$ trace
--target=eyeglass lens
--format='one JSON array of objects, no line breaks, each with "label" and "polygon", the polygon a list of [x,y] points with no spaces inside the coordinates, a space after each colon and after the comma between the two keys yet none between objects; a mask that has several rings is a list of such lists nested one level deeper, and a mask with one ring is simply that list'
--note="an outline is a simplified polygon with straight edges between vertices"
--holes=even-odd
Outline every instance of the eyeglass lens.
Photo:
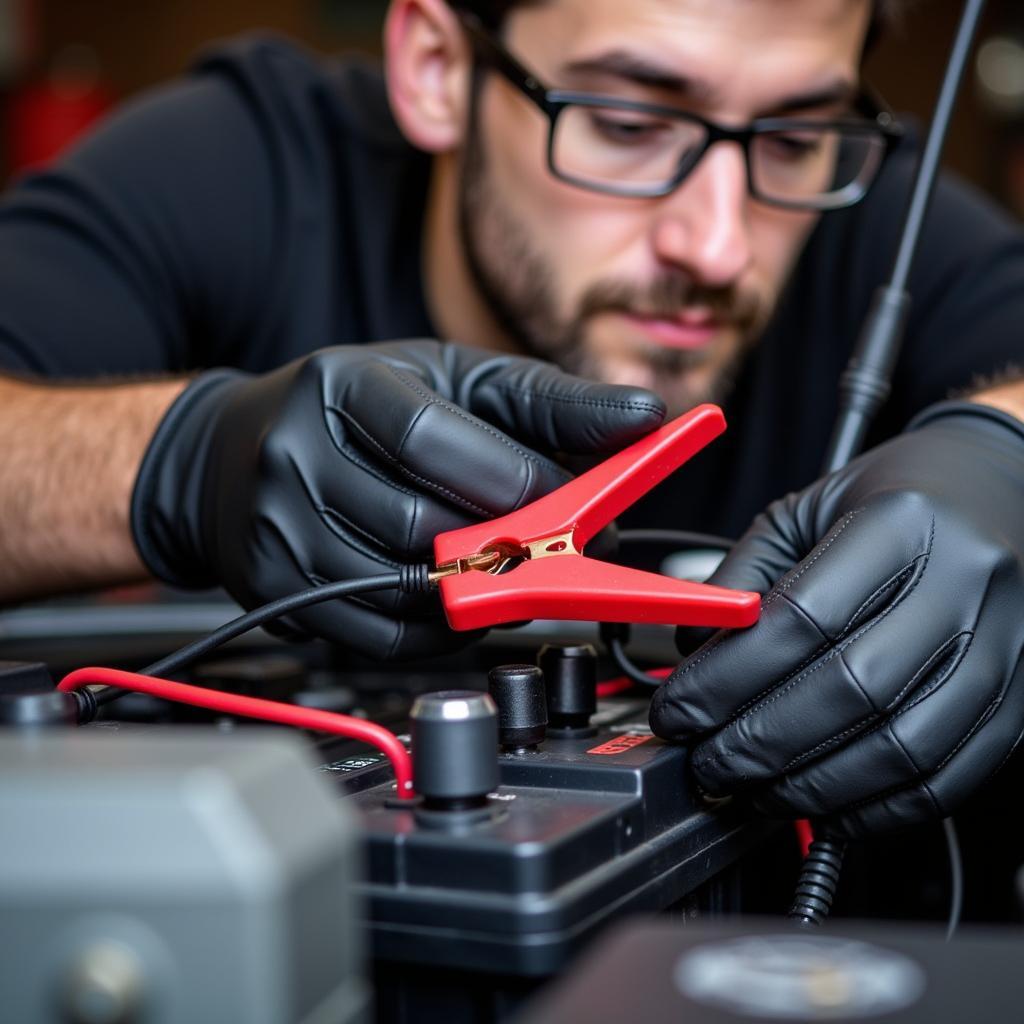
[{"label": "eyeglass lens", "polygon": [[[681,179],[703,153],[708,131],[700,122],[665,117],[612,106],[569,104],[561,110],[555,123],[551,153],[553,167],[561,175],[580,184],[631,194],[657,194]],[[838,203],[856,197],[873,176],[884,154],[883,138],[868,131],[810,127],[754,134],[749,149],[750,173],[755,192],[765,199],[787,202]]]}]

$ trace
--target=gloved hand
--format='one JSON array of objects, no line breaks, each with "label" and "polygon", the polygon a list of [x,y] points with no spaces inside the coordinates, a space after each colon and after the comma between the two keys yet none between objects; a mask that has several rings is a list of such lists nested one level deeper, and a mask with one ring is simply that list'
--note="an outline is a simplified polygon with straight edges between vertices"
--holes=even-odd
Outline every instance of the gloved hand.
[{"label": "gloved hand", "polygon": [[1024,710],[1024,425],[1007,414],[970,402],[947,402],[928,409],[902,434],[806,489],[776,502],[762,513],[709,580],[719,585],[766,592],[759,622],[747,631],[721,631],[688,658],[656,693],[649,718],[656,735],[691,743],[691,766],[697,782],[710,796],[747,793],[756,808],[770,815],[811,817],[833,833],[852,836],[946,815],[1001,765],[1021,740]]},{"label": "gloved hand", "polygon": [[[320,583],[394,571],[404,563],[431,562],[434,535],[513,510],[564,483],[569,474],[533,449],[582,453],[613,451],[661,424],[665,407],[648,391],[586,382],[543,362],[427,340],[327,348],[262,376],[221,369],[202,374],[186,388],[159,426],[143,460],[132,497],[132,530],[143,561],[158,578],[183,587],[221,584],[246,608]],[[380,659],[436,653],[466,641],[445,625],[437,596],[382,592],[311,607],[282,621],[289,629],[320,635]]]}]

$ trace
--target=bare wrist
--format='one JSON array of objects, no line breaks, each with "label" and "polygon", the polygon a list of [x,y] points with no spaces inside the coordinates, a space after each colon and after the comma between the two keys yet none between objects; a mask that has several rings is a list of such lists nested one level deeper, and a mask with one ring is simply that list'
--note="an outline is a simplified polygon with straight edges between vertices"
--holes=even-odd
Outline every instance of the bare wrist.
[{"label": "bare wrist", "polygon": [[969,400],[980,404],[984,404],[1000,410],[1024,422],[1024,378],[1017,379],[990,386],[969,396]]}]

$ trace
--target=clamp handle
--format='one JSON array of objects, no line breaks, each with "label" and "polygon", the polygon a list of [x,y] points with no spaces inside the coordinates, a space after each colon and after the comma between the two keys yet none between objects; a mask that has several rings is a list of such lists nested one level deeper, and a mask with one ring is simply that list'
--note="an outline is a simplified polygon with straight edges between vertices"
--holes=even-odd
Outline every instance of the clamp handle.
[{"label": "clamp handle", "polygon": [[443,578],[438,582],[448,623],[454,630],[466,630],[536,618],[589,621],[730,627],[746,627],[757,621],[760,609],[760,594],[680,580],[580,556],[526,561],[508,573],[496,576],[481,572],[470,572]]},{"label": "clamp handle", "polygon": [[434,541],[435,562],[440,565],[495,547],[521,548],[545,538],[571,534],[576,552],[620,514],[726,429],[724,415],[716,405],[704,404],[665,425],[550,493],[522,508],[502,517],[438,535]]},{"label": "clamp handle", "polygon": [[[760,613],[759,594],[683,581],[592,559],[582,554],[583,546],[606,525],[725,429],[724,414],[714,405],[702,405],[666,425],[544,497],[506,516],[436,536],[434,548],[437,565],[460,567],[437,580],[450,627],[463,630],[534,618],[733,627],[752,625]],[[519,562],[505,573],[472,568],[472,561],[483,559],[491,569],[508,556]]]}]

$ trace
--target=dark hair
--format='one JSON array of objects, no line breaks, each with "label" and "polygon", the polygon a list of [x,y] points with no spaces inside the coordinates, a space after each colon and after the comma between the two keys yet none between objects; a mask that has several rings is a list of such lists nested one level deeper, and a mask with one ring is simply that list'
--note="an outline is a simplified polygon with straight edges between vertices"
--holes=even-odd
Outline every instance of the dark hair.
[{"label": "dark hair", "polygon": [[[495,31],[499,29],[507,13],[514,8],[542,2],[542,0],[449,0],[452,7],[475,15],[486,28]],[[874,10],[872,22],[868,39],[872,39],[899,19],[915,0],[874,0],[873,4]]]},{"label": "dark hair", "polygon": [[506,15],[512,8],[538,2],[538,0],[449,0],[450,6],[458,10],[475,15],[486,28],[492,30],[499,29]]}]

